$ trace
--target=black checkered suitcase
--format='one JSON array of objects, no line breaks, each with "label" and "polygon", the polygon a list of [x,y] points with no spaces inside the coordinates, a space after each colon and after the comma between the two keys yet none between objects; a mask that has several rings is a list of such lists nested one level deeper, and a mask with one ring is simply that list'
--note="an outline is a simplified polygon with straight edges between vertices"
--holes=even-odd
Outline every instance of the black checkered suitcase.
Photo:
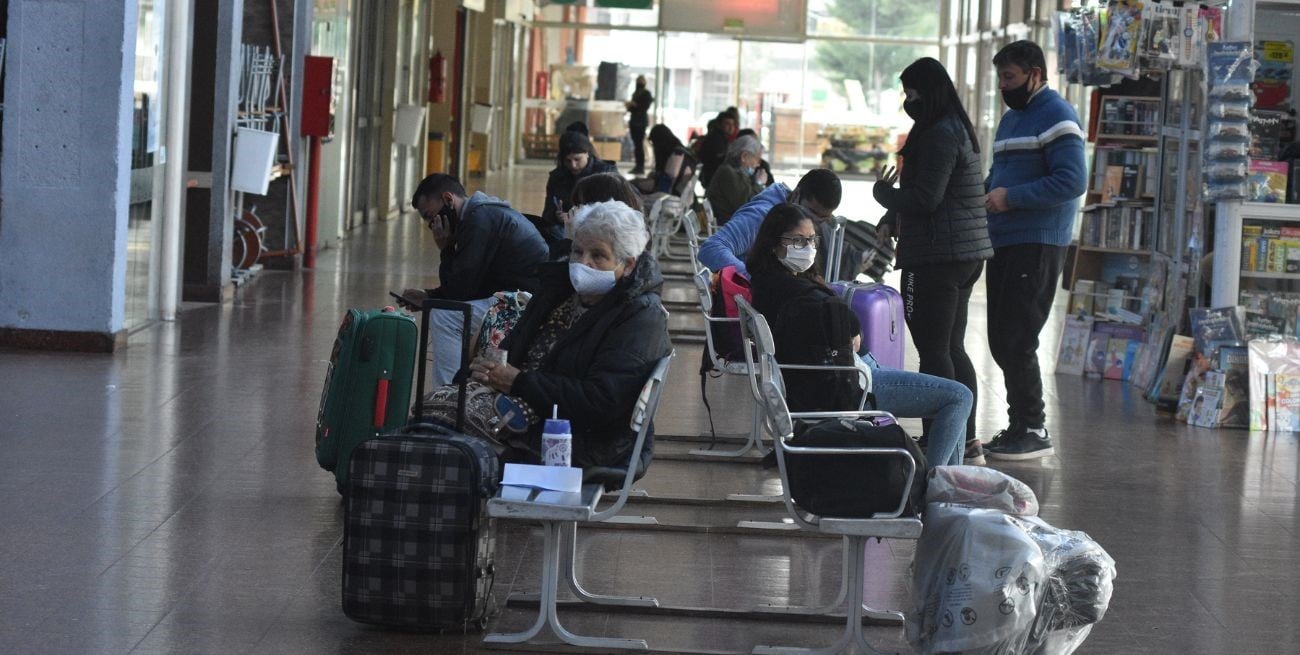
[{"label": "black checkered suitcase", "polygon": [[[415,423],[397,432],[360,443],[352,454],[345,498],[345,527],[343,547],[342,601],[345,614],[356,621],[419,630],[482,630],[493,607],[495,521],[486,516],[486,504],[499,487],[498,457],[488,442],[433,423]],[[458,419],[463,425],[463,404]]]}]

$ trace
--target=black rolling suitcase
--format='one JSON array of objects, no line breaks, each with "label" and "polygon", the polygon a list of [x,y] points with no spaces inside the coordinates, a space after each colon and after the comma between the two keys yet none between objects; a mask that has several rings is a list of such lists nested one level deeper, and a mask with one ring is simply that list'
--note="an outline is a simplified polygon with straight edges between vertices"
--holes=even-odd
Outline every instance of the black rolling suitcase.
[{"label": "black rolling suitcase", "polygon": [[[352,454],[345,500],[345,529],[343,546],[342,599],[344,614],[357,621],[411,629],[432,630],[483,630],[493,605],[495,522],[486,516],[486,503],[496,492],[499,482],[498,456],[487,441],[459,433],[464,420],[464,390],[469,344],[465,343],[459,380],[462,390],[456,429],[429,422],[415,422],[396,432],[361,443]],[[460,302],[467,326],[471,309]]]}]

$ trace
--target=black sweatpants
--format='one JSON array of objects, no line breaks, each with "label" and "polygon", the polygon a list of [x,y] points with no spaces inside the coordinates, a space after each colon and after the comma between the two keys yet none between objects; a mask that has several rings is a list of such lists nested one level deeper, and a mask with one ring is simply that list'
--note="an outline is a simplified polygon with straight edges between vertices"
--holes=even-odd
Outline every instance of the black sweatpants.
[{"label": "black sweatpants", "polygon": [[635,170],[640,171],[644,170],[645,158],[645,140],[647,125],[630,124],[629,127],[630,137],[632,141],[634,152]]},{"label": "black sweatpants", "polygon": [[1047,244],[1020,244],[995,249],[995,255],[988,265],[986,284],[988,300],[988,337],[991,354],[1004,374],[1008,404],[1009,427],[1032,429],[1043,427],[1045,419],[1042,384],[1038,358],[1039,334],[1049,315],[1062,269],[1066,248]]},{"label": "black sweatpants", "polygon": [[[969,300],[974,286],[980,277],[983,267],[983,261],[932,264],[904,269],[902,278],[905,319],[920,359],[919,372],[957,381],[967,387],[973,395],[971,415],[967,418],[966,441],[976,438],[974,419],[978,398],[978,384],[973,366],[964,346]],[[925,430],[929,431],[929,422],[924,420]]]}]

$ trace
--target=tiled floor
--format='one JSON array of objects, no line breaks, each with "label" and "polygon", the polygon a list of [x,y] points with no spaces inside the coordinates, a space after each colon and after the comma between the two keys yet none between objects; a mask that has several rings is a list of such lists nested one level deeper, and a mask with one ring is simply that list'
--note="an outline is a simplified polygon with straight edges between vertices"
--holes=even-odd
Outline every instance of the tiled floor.
[{"label": "tiled floor", "polygon": [[[433,636],[386,631],[353,623],[341,614],[339,600],[341,510],[330,475],[315,466],[313,427],[324,369],[339,318],[346,307],[384,305],[389,290],[430,283],[437,270],[431,240],[412,219],[362,228],[310,273],[264,272],[228,306],[193,306],[177,321],[135,333],[126,352],[113,356],[0,351],[0,499],[0,653],[479,653],[478,636]],[[1189,428],[1162,417],[1121,383],[1048,376],[1049,426],[1057,440],[1057,458],[1002,467],[1035,488],[1047,522],[1092,534],[1117,561],[1119,574],[1110,611],[1079,653],[1300,653],[1300,543],[1296,504],[1297,446],[1296,437]],[[741,518],[778,517],[775,508],[708,509],[646,504],[628,508],[697,530],[584,530],[581,576],[594,591],[658,595],[664,604],[742,609],[762,603],[810,603],[834,597],[840,566],[837,540],[747,534],[721,529]],[[646,637],[655,648],[747,652],[756,643],[817,645],[835,639],[837,625],[571,612],[563,620],[578,632]],[[751,465],[663,461],[653,467],[643,486],[653,492],[718,496],[773,488],[770,475]],[[695,369],[696,346],[681,345],[657,426],[663,434],[699,434],[705,426]],[[504,526],[499,544],[499,595],[536,588],[540,533],[526,527]],[[1000,375],[983,346],[983,296],[976,294],[968,343],[981,373],[979,424],[987,436],[998,430],[1004,409]],[[871,604],[902,607],[911,545],[886,543],[870,550]],[[749,420],[745,389],[733,380],[709,382],[720,433],[743,432]],[[544,169],[523,168],[489,181],[490,188],[528,210],[539,209]],[[865,183],[851,187],[843,209],[851,216],[874,218]],[[883,647],[908,651],[899,628],[870,628],[870,637]],[[531,610],[511,606],[496,620],[495,627],[517,630],[529,621]],[[1053,325],[1044,336],[1044,361],[1051,360],[1057,333]]]}]

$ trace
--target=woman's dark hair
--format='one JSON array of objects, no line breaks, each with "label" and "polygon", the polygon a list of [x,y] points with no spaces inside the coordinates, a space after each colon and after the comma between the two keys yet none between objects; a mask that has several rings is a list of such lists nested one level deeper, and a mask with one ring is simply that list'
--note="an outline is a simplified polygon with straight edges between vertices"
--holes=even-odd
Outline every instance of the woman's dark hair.
[{"label": "woman's dark hair", "polygon": [[979,143],[971,121],[961,102],[954,85],[947,71],[940,62],[932,58],[926,57],[917,60],[904,69],[900,77],[904,87],[914,89],[919,94],[920,110],[917,114],[915,122],[916,131],[924,130],[951,115],[958,117],[964,126],[970,139],[973,150],[979,152]]},{"label": "woman's dark hair", "polygon": [[625,178],[615,173],[596,173],[585,177],[579,180],[574,187],[571,200],[573,207],[611,200],[621,202],[638,211],[644,211],[644,206],[640,195],[636,190]]},{"label": "woman's dark hair", "polygon": [[556,162],[556,167],[563,167],[566,159],[569,155],[586,152],[591,160],[599,158],[587,135],[576,130],[569,130],[560,136]]},{"label": "woman's dark hair", "polygon": [[665,124],[657,124],[650,128],[647,138],[651,144],[654,157],[655,172],[663,172],[668,158],[677,147],[682,147],[682,143]]},{"label": "woman's dark hair", "polygon": [[[775,249],[781,242],[781,237],[805,220],[815,223],[813,215],[802,206],[790,203],[781,203],[773,207],[765,216],[747,256],[745,264],[750,275],[778,273],[792,273],[776,256]],[[817,271],[817,266],[813,266],[796,276],[808,279],[825,286],[825,281]]]}]

